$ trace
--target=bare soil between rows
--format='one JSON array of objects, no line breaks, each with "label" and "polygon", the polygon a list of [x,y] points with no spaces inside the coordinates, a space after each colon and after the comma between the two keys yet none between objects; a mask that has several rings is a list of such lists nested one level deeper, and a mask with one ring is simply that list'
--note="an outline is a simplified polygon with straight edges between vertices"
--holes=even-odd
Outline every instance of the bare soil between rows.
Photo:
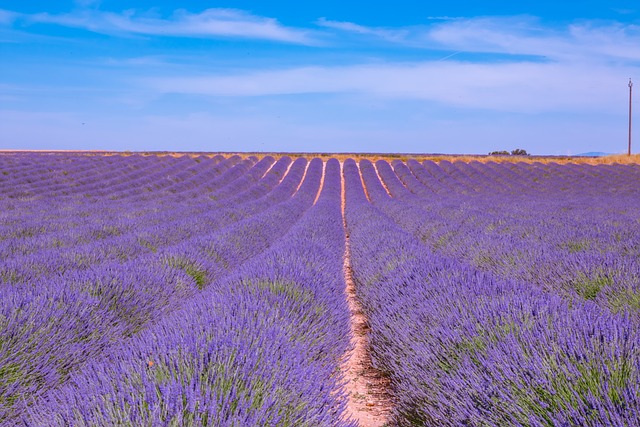
[{"label": "bare soil between rows", "polygon": [[[357,296],[350,255],[350,245],[348,231],[346,236],[344,262],[345,292],[350,313],[351,337],[351,351],[345,357],[342,367],[345,379],[345,391],[348,397],[347,414],[350,418],[356,420],[360,427],[381,427],[388,424],[393,405],[389,379],[383,376],[380,371],[373,367],[370,355],[368,339],[369,329],[367,320]],[[343,199],[342,204],[344,225],[346,230],[346,220],[344,216],[345,198],[343,177]]]}]

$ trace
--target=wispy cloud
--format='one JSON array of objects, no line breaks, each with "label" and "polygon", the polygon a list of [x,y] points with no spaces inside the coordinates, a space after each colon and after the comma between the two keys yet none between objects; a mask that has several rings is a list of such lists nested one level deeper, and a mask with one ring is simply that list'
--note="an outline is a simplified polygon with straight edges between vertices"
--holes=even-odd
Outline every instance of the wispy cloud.
[{"label": "wispy cloud", "polygon": [[15,20],[20,16],[16,13],[11,11],[5,10],[0,9],[0,24],[4,25],[12,23]]},{"label": "wispy cloud", "polygon": [[441,16],[431,16],[427,17],[428,20],[443,21],[459,20],[466,19],[463,17],[453,17],[445,15]]},{"label": "wispy cloud", "polygon": [[564,28],[552,28],[542,25],[537,19],[529,17],[513,17],[509,18],[477,18],[451,21],[436,25],[425,32],[425,40],[437,45],[451,49],[473,52],[498,53],[518,55],[531,55],[545,57],[554,60],[585,60],[592,61],[620,59],[640,60],[640,26],[612,23],[604,25],[591,22],[576,23]]},{"label": "wispy cloud", "polygon": [[96,7],[100,5],[101,4],[101,0],[74,0],[75,4],[81,7]]},{"label": "wispy cloud", "polygon": [[617,13],[621,15],[629,15],[633,14],[637,12],[638,11],[634,9],[624,8],[613,8],[612,10]]},{"label": "wispy cloud", "polygon": [[610,112],[615,110],[624,91],[620,83],[628,73],[639,73],[640,69],[614,69],[603,66],[592,66],[587,74],[578,66],[566,64],[531,62],[484,64],[477,64],[453,61],[443,62],[433,61],[409,64],[365,65],[342,67],[305,67],[274,71],[263,71],[233,75],[202,77],[177,77],[149,79],[147,83],[153,90],[163,93],[176,93],[231,97],[261,96],[322,93],[356,95],[390,99],[421,100],[468,108],[503,111],[515,111],[531,113],[555,111],[593,111]]},{"label": "wispy cloud", "polygon": [[[426,17],[424,25],[401,27],[371,27],[352,22],[319,18],[312,27],[289,27],[272,18],[259,16],[237,9],[214,8],[195,13],[181,9],[168,16],[158,16],[151,11],[129,10],[118,13],[100,10],[94,7],[100,3],[96,0],[77,0],[80,9],[64,14],[37,13],[33,14],[22,14],[0,9],[0,24],[8,25],[16,21],[53,24],[84,29],[95,32],[119,35],[140,35],[206,38],[219,37],[268,40],[303,45],[325,45],[325,40],[333,39],[335,44],[345,40],[351,44],[366,43],[369,49],[381,40],[406,47],[449,52],[486,53],[536,57],[543,60],[596,62],[609,61],[640,61],[640,25],[624,24],[618,22],[582,21],[563,26],[545,24],[535,17],[527,16],[465,18],[446,16]],[[349,33],[354,36],[353,41],[346,38]]]},{"label": "wispy cloud", "polygon": [[529,16],[464,18],[442,16],[444,17],[429,17],[426,25],[398,28],[369,27],[350,22],[331,21],[323,18],[317,21],[318,25],[329,29],[382,39],[410,47],[432,50],[441,50],[539,57],[549,60],[577,60],[593,62],[608,60],[640,60],[640,25],[583,21],[562,27],[545,25],[537,18]]},{"label": "wispy cloud", "polygon": [[394,29],[375,27],[369,27],[350,22],[328,20],[325,18],[320,18],[315,22],[318,26],[334,30],[370,36],[374,36],[386,40],[400,42],[407,40],[410,34],[410,29]]},{"label": "wispy cloud", "polygon": [[177,10],[168,18],[159,17],[133,10],[117,13],[95,10],[80,10],[65,14],[57,14],[41,13],[29,15],[21,15],[21,19],[29,22],[57,24],[63,26],[81,28],[94,32],[112,34],[132,34],[162,36],[204,37],[223,37],[268,40],[289,43],[309,45],[316,44],[311,31],[284,26],[275,19],[253,15],[240,10],[215,8],[198,13],[191,13],[185,10]]},{"label": "wispy cloud", "polygon": [[167,57],[155,55],[147,55],[149,56],[127,57],[110,57],[99,60],[97,62],[108,66],[129,68],[146,67],[165,67],[176,64]]}]

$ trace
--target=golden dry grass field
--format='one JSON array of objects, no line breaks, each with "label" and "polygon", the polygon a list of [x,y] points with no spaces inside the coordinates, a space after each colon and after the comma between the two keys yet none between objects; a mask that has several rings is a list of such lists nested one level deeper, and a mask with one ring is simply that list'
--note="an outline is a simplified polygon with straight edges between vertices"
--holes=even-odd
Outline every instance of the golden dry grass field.
[{"label": "golden dry grass field", "polygon": [[294,159],[299,157],[312,158],[316,157],[326,160],[333,158],[343,161],[349,158],[357,160],[367,159],[371,161],[384,160],[390,161],[395,160],[405,161],[411,158],[420,162],[427,160],[437,162],[445,160],[452,162],[458,161],[463,162],[496,162],[553,163],[564,164],[569,163],[599,165],[597,164],[640,164],[640,154],[618,154],[595,157],[583,156],[574,156],[532,155],[524,156],[502,155],[487,155],[429,154],[403,153],[336,153],[314,152],[189,152],[147,151],[136,152],[130,151],[75,150],[14,150],[0,149],[0,155],[9,155],[15,153],[33,152],[54,154],[69,153],[92,155],[127,155],[138,154],[142,155],[177,156],[187,155],[192,156],[214,156],[219,154],[226,156],[238,155],[243,158],[251,156],[262,157],[269,155],[278,158],[285,155]]}]

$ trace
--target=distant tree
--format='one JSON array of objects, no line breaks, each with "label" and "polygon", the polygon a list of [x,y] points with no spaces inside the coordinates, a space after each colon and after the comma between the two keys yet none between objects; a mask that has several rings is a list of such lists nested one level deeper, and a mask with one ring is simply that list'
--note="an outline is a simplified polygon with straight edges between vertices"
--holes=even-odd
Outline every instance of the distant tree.
[{"label": "distant tree", "polygon": [[518,156],[527,156],[529,155],[526,150],[522,149],[515,149],[511,151],[511,155]]},{"label": "distant tree", "polygon": [[500,150],[502,151],[493,151],[488,154],[490,155],[507,155],[511,154],[509,152],[505,150]]}]

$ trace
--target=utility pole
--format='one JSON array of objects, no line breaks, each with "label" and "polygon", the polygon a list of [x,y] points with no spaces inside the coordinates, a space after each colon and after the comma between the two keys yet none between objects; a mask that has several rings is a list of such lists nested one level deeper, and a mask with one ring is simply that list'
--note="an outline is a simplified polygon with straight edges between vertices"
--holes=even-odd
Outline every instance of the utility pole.
[{"label": "utility pole", "polygon": [[632,132],[632,90],[633,84],[631,79],[630,77],[628,85],[629,89],[629,119],[628,140],[628,156],[631,156],[631,152]]}]

